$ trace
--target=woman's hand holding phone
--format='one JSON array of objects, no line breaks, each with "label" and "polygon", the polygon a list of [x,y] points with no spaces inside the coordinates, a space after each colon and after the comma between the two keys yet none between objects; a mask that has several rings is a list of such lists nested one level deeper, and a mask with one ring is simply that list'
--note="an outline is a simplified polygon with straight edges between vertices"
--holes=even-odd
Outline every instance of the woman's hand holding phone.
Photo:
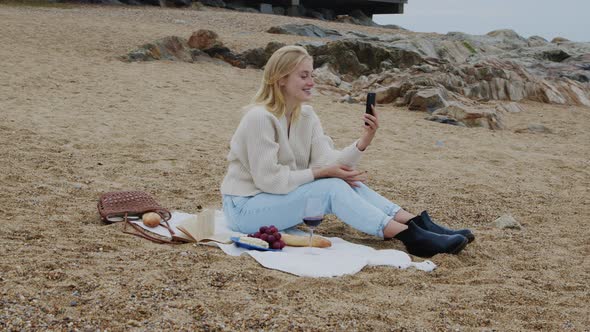
[{"label": "woman's hand holding phone", "polygon": [[379,127],[379,124],[377,112],[375,110],[375,93],[368,93],[367,97],[366,110],[363,116],[364,124],[363,133],[361,137],[357,143],[357,148],[362,151],[363,151],[369,146],[373,139]]}]

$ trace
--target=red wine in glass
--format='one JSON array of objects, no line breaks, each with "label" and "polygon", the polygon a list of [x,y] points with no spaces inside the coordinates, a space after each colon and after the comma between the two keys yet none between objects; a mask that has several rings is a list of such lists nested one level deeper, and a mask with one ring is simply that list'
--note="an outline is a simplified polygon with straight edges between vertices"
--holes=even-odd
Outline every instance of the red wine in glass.
[{"label": "red wine in glass", "polygon": [[309,249],[308,254],[313,254],[312,249],[312,241],[314,229],[323,221],[324,215],[324,210],[323,199],[320,197],[310,197],[306,199],[304,210],[303,221],[310,230],[309,241]]},{"label": "red wine in glass", "polygon": [[320,225],[320,224],[323,220],[323,216],[319,216],[321,217],[304,217],[303,220],[305,224],[309,227],[316,227]]}]

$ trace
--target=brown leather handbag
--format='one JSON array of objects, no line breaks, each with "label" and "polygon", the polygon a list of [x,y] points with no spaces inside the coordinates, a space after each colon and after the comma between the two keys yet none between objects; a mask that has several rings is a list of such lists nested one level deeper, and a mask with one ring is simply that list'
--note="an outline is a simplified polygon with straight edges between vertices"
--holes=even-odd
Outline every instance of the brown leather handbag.
[{"label": "brown leather handbag", "polygon": [[[169,230],[171,235],[175,234],[167,222],[171,217],[170,211],[160,206],[154,198],[150,194],[140,191],[120,191],[118,192],[111,192],[103,194],[99,199],[97,208],[102,221],[108,224],[123,221],[125,224],[123,232],[142,237],[157,243],[172,243],[172,241],[149,233],[139,226],[131,222],[131,220],[139,220],[144,213],[151,212],[158,213],[162,219],[162,225]],[[130,225],[136,232],[131,232],[126,229]]]}]

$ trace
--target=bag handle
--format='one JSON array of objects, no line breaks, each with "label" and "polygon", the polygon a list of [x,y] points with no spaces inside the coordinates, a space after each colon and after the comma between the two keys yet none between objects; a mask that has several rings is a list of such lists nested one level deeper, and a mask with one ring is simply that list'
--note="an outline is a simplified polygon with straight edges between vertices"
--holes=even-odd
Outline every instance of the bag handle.
[{"label": "bag handle", "polygon": [[[172,240],[165,240],[151,235],[147,233],[144,229],[137,225],[131,222],[127,217],[129,213],[125,213],[124,218],[124,226],[123,233],[134,235],[151,241],[155,243],[164,244],[181,244],[180,242],[176,242]],[[165,226],[163,226],[167,228],[171,235],[174,235],[175,233],[170,226],[167,220],[164,220]],[[129,224],[136,232],[127,231],[127,227]],[[156,211],[152,211],[159,214],[161,214]]]}]

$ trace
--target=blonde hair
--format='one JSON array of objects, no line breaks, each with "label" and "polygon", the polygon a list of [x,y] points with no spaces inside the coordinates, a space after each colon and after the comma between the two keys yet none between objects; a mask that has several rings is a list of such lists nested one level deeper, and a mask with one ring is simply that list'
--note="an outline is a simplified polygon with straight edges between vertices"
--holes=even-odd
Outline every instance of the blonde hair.
[{"label": "blonde hair", "polygon": [[[302,61],[306,59],[312,59],[304,47],[291,45],[282,47],[273,53],[267,62],[264,70],[263,77],[260,87],[254,99],[255,103],[264,105],[266,109],[278,118],[285,114],[286,110],[286,105],[285,98],[282,92],[279,84],[279,80],[291,74]],[[299,116],[302,107],[298,105],[291,115],[291,120],[296,120]]]}]

